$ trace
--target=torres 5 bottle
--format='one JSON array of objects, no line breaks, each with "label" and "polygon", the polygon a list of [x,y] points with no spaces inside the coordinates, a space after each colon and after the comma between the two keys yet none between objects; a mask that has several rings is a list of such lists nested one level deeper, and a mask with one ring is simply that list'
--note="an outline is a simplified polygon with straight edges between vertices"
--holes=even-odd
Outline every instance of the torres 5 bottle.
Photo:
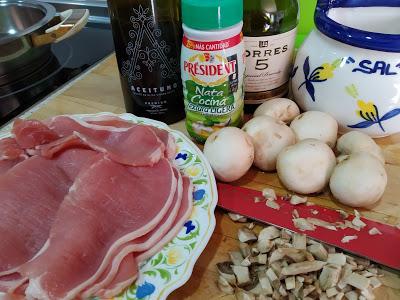
[{"label": "torres 5 bottle", "polygon": [[245,97],[245,111],[252,112],[259,105],[269,99],[279,97],[285,95],[288,91],[288,84],[292,58],[293,53],[298,21],[298,0],[244,0],[244,24],[243,29],[246,52]]},{"label": "torres 5 bottle", "polygon": [[122,88],[127,111],[140,116],[159,120],[169,124],[184,119],[184,111],[182,85],[180,77],[180,55],[182,32],[180,17],[180,0],[108,0],[112,29]]}]

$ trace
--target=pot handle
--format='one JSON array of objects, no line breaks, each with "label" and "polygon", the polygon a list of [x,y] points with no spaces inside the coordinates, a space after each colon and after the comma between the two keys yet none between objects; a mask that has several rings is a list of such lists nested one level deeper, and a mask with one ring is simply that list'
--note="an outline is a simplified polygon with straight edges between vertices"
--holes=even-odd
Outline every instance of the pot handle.
[{"label": "pot handle", "polygon": [[85,26],[88,21],[89,15],[89,9],[70,9],[60,13],[60,14],[51,20],[49,24],[51,27],[46,30],[44,34],[37,35],[32,37],[33,45],[37,47],[40,46],[52,43],[56,43],[65,39],[73,35],[81,30]]}]

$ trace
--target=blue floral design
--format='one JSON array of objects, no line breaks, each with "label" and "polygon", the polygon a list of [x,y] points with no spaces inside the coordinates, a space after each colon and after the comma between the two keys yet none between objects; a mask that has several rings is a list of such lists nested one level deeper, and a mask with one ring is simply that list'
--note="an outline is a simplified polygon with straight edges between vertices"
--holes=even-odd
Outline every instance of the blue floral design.
[{"label": "blue floral design", "polygon": [[187,221],[184,225],[185,228],[186,226],[186,234],[188,234],[196,228],[195,224],[194,226],[192,220]]},{"label": "blue floral design", "polygon": [[[305,81],[298,86],[298,91],[304,85],[312,100],[314,102],[316,101],[315,96],[315,90],[314,83],[318,83],[326,81],[334,76],[334,70],[338,67],[345,61],[346,64],[350,64],[356,61],[351,57],[340,58],[336,60],[332,63],[324,63],[316,68],[311,72],[310,67],[309,56],[307,56],[304,62],[303,67],[303,72],[305,77]],[[295,76],[298,66],[292,72],[291,76]]]},{"label": "blue floral design", "polygon": [[188,154],[186,153],[178,153],[176,157],[175,156],[175,160],[181,159],[186,160],[187,160],[187,158]]},{"label": "blue floral design", "polygon": [[195,201],[197,201],[203,199],[204,196],[206,191],[204,189],[200,189],[198,190],[193,193],[193,197]]},{"label": "blue floral design", "polygon": [[138,287],[136,291],[136,296],[138,299],[142,299],[154,293],[155,289],[155,287],[153,284],[146,281],[141,285],[139,286]]}]

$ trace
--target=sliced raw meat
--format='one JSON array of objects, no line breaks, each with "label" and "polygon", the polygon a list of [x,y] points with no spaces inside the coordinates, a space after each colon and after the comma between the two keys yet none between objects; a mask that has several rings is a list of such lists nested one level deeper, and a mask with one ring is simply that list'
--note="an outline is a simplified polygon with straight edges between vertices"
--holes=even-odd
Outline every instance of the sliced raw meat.
[{"label": "sliced raw meat", "polygon": [[24,285],[27,281],[29,279],[22,277],[20,274],[16,273],[12,273],[14,274],[6,275],[0,277],[0,291],[3,291],[8,293],[9,294],[23,294],[23,291],[19,291],[19,288]]},{"label": "sliced raw meat", "polygon": [[19,146],[17,142],[14,138],[8,137],[9,138],[4,138],[0,140],[0,161],[7,160],[15,160],[23,158],[27,158],[24,150]]},{"label": "sliced raw meat", "polygon": [[105,299],[109,299],[119,294],[128,287],[136,280],[138,273],[138,265],[133,254],[132,253],[125,256],[120,265],[117,274],[107,287],[106,289],[102,289],[96,293],[96,296]]},{"label": "sliced raw meat", "polygon": [[44,157],[51,158],[59,153],[68,149],[75,148],[89,148],[79,137],[74,134],[67,136],[59,139],[47,144],[39,146],[35,151],[37,151],[37,155],[40,155]]},{"label": "sliced raw meat", "polygon": [[[133,126],[138,126],[133,123],[114,115],[105,115],[101,116],[90,117],[84,118],[84,121],[91,124],[102,126],[121,128],[129,128]],[[164,143],[165,147],[165,156],[170,159],[174,159],[176,152],[176,145],[174,137],[166,130],[157,128],[152,126],[149,126],[163,143]]]},{"label": "sliced raw meat", "polygon": [[165,146],[158,138],[154,132],[148,126],[135,126],[128,129],[113,128],[115,130],[105,129],[105,127],[95,125],[85,126],[87,123],[63,116],[53,118],[49,122],[49,126],[62,137],[67,137],[64,144],[56,142],[57,147],[51,148],[51,152],[55,154],[55,149],[62,150],[63,146],[70,147],[71,140],[76,145],[77,141],[73,138],[68,138],[68,136],[74,135],[80,138],[83,144],[93,149],[106,154],[109,157],[116,162],[131,166],[151,166],[158,162],[163,156]]},{"label": "sliced raw meat", "polygon": [[24,160],[22,159],[17,159],[15,160],[0,160],[0,175],[4,174],[6,172],[13,167],[22,161]]},{"label": "sliced raw meat", "polygon": [[54,161],[56,162],[57,166],[59,166],[71,180],[73,183],[81,170],[84,170],[89,167],[93,163],[104,156],[95,151],[86,149],[68,149],[57,156]]},{"label": "sliced raw meat", "polygon": [[171,166],[168,160],[162,159],[152,167],[128,167],[118,164],[107,158],[103,158],[90,166],[87,170],[80,172],[59,210],[50,234],[47,248],[38,256],[19,270],[30,279],[26,293],[28,297],[43,299],[75,299],[80,292],[92,284],[102,273],[112,258],[111,254],[122,244],[135,239],[151,231],[162,219],[172,203],[177,183]]},{"label": "sliced raw meat", "polygon": [[192,212],[193,202],[193,186],[189,178],[183,175],[183,194],[182,203],[180,208],[173,227],[169,231],[155,246],[150,248],[146,251],[137,254],[136,259],[139,263],[151,257],[157,253],[170,241],[176,236],[182,228],[184,224],[189,218]]},{"label": "sliced raw meat", "polygon": [[[133,253],[136,260],[139,263],[153,256],[158,252],[179,233],[187,219],[189,218],[192,211],[193,195],[193,188],[189,178],[187,177],[183,177],[183,196],[181,205],[173,225],[166,234],[163,234],[161,239],[157,243],[157,244],[140,253]],[[114,261],[119,257],[120,265],[115,261],[115,266],[118,270],[111,283],[101,289],[94,294],[95,295],[99,297],[107,297],[117,294],[130,285],[129,280],[132,278],[125,272],[118,271],[127,268],[121,265],[124,264],[125,256],[133,252],[139,251],[130,245],[127,245],[114,260]],[[93,294],[85,293],[83,299]],[[120,258],[124,257],[124,259]]]},{"label": "sliced raw meat", "polygon": [[128,253],[144,251],[154,246],[172,227],[182,204],[183,188],[182,183],[183,185],[182,177],[179,171],[174,167],[174,175],[177,180],[177,184],[176,191],[174,195],[173,202],[168,211],[158,225],[150,232],[134,240],[122,245],[115,251],[115,255],[101,276],[97,279],[95,284],[91,285],[86,291],[82,293],[82,298],[88,298],[96,294],[96,292],[110,284],[110,283],[119,271],[119,265],[123,262],[121,262]]},{"label": "sliced raw meat", "polygon": [[0,276],[13,273],[18,266],[28,261],[41,249],[48,237],[50,228],[57,210],[72,183],[63,170],[58,167],[55,162],[41,157],[32,157],[18,164],[0,177],[0,234],[1,238],[0,249]]},{"label": "sliced raw meat", "polygon": [[20,146],[24,149],[34,148],[35,146],[45,144],[55,140],[59,138],[57,134],[40,121],[36,120],[26,120],[18,119],[14,121],[12,131],[19,146]]}]

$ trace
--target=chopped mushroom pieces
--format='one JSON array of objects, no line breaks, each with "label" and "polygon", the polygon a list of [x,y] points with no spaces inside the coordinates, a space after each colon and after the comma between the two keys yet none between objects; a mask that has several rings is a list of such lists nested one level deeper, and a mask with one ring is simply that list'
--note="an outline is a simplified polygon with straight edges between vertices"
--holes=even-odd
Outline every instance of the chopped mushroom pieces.
[{"label": "chopped mushroom pieces", "polygon": [[294,226],[301,231],[314,231],[316,228],[317,227],[304,218],[296,218],[294,219],[293,220]]},{"label": "chopped mushroom pieces", "polygon": [[296,195],[292,195],[290,199],[290,204],[294,205],[303,204],[307,202],[308,198],[306,197],[301,197]]},{"label": "chopped mushroom pieces", "polygon": [[243,223],[247,222],[247,218],[239,214],[229,213],[228,214],[229,218],[235,222],[238,222]]},{"label": "chopped mushroom pieces", "polygon": [[349,243],[349,242],[358,238],[358,236],[344,236],[341,241],[343,243]]},{"label": "chopped mushroom pieces", "polygon": [[370,229],[368,233],[370,234],[368,235],[382,235],[382,232],[378,229],[374,227]]},{"label": "chopped mushroom pieces", "polygon": [[270,188],[264,188],[262,192],[263,197],[267,199],[276,200],[276,194],[274,190]]},{"label": "chopped mushroom pieces", "polygon": [[[392,274],[381,269],[366,259],[342,253],[332,246],[321,243],[306,237],[306,235],[292,232],[286,229],[281,230],[273,226],[264,227],[258,234],[245,227],[241,229],[252,238],[245,238],[246,242],[240,242],[238,251],[229,251],[230,261],[217,264],[219,275],[216,279],[216,283],[221,291],[225,294],[235,294],[236,298],[242,300],[274,300],[285,299],[292,300],[303,299],[350,300],[375,299],[374,290],[383,284],[395,288],[400,287],[400,280]],[[343,220],[352,226],[357,227],[348,220]],[[297,218],[308,222],[307,219]],[[356,214],[356,218],[361,216]]]},{"label": "chopped mushroom pieces", "polygon": [[266,201],[266,205],[271,208],[277,210],[281,209],[280,208],[280,206],[275,200],[271,199],[267,199]]},{"label": "chopped mushroom pieces", "polygon": [[239,241],[245,243],[245,242],[256,241],[257,239],[257,237],[254,232],[249,229],[245,227],[244,228],[240,228],[238,231],[238,237]]},{"label": "chopped mushroom pieces", "polygon": [[336,231],[337,229],[335,225],[326,221],[320,219],[314,218],[307,218],[307,221],[312,224],[316,226],[322,227],[331,230]]}]

